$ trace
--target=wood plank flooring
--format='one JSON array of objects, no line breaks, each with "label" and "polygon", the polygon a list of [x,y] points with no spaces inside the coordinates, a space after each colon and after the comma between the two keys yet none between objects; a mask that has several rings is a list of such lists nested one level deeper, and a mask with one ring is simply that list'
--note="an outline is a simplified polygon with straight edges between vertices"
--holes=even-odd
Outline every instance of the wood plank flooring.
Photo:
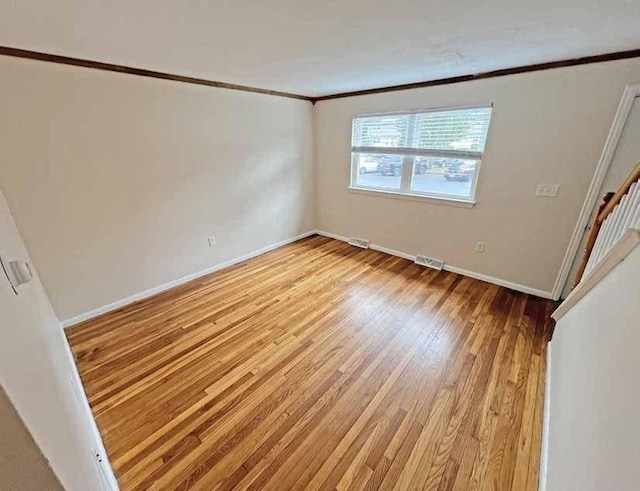
[{"label": "wood plank flooring", "polygon": [[541,446],[546,344],[552,333],[551,302],[455,274],[422,268],[406,260],[316,235],[74,327],[67,333],[96,419],[121,489],[283,490],[410,489],[457,490],[536,490]]}]

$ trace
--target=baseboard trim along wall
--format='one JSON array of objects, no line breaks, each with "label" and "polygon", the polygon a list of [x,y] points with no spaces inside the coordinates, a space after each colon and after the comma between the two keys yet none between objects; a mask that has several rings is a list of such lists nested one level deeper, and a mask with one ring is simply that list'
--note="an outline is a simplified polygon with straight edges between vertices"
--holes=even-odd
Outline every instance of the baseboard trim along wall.
[{"label": "baseboard trim along wall", "polygon": [[190,281],[258,256],[283,246],[297,241],[310,236],[316,234],[316,230],[312,230],[299,235],[270,245],[205,269],[147,290],[68,319],[61,321],[62,328],[67,328],[96,317],[160,293]]},{"label": "baseboard trim along wall", "polygon": [[[310,236],[316,234],[342,241],[349,242],[347,237],[320,230],[313,230],[279,242],[208,268],[147,290],[71,318],[62,321],[63,328],[67,328],[96,317],[160,293],[195,279],[258,256],[275,249]],[[547,292],[497,278],[445,264],[443,269],[455,273],[525,293],[548,299],[552,298],[551,292]],[[410,260],[415,260],[415,255],[373,244],[369,244],[371,249]]]},{"label": "baseboard trim along wall", "polygon": [[[521,292],[548,299],[552,299],[552,293],[512,282],[456,267],[445,263],[443,267],[444,270],[504,287]],[[414,261],[416,256],[405,252],[395,250],[371,243],[369,248],[382,252]],[[317,230],[316,234],[343,241],[348,242],[348,237],[343,236],[324,231]]]},{"label": "baseboard trim along wall", "polygon": [[551,364],[552,340],[547,344],[546,359],[545,388],[545,395],[543,411],[542,442],[539,476],[539,491],[546,491],[546,487],[548,464],[548,451],[549,435],[550,413],[551,389]]},{"label": "baseboard trim along wall", "polygon": [[119,487],[111,466],[102,438],[87,398],[74,356],[66,336],[61,332],[65,349],[66,362],[68,363],[73,388],[77,396],[77,402],[81,407],[87,418],[90,423],[90,437],[92,440],[92,458],[102,481],[103,491],[118,491]]}]

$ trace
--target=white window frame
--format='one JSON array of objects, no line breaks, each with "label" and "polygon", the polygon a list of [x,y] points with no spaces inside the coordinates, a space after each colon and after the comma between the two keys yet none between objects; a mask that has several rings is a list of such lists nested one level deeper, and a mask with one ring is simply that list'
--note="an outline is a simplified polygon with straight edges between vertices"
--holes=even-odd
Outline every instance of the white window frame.
[{"label": "white window frame", "polygon": [[[350,183],[348,189],[353,192],[365,194],[397,198],[436,202],[442,204],[450,204],[458,206],[471,207],[476,203],[476,190],[483,159],[484,151],[446,150],[433,150],[402,147],[377,147],[357,146],[353,145],[355,123],[358,118],[382,116],[419,114],[483,108],[493,108],[493,103],[469,106],[453,106],[404,111],[397,111],[377,113],[367,113],[355,115],[352,119],[351,131],[352,135]],[[410,188],[413,176],[413,165],[414,157],[428,157],[451,158],[475,160],[476,164],[470,188],[470,195],[466,197],[456,195],[417,191]],[[384,155],[403,155],[403,162],[400,189],[385,188],[357,185],[358,171],[356,161],[359,153],[368,153]],[[491,118],[487,130],[487,140],[491,123]]]}]

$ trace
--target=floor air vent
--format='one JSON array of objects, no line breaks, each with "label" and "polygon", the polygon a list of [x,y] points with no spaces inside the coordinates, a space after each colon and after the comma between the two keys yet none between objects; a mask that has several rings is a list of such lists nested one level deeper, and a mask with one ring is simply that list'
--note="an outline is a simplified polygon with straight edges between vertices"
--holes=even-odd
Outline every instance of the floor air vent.
[{"label": "floor air vent", "polygon": [[369,248],[370,241],[365,239],[355,238],[350,238],[348,242],[351,246],[352,245],[365,249]]},{"label": "floor air vent", "polygon": [[426,266],[438,270],[442,270],[444,263],[444,261],[431,258],[421,255],[417,255],[414,262],[419,265]]}]

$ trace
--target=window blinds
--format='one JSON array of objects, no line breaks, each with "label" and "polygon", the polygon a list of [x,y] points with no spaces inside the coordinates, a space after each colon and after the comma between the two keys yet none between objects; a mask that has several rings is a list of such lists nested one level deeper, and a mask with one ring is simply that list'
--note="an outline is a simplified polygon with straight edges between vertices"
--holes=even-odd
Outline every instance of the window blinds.
[{"label": "window blinds", "polygon": [[492,109],[491,107],[476,107],[422,112],[364,116],[355,117],[353,121],[353,130],[352,151],[364,153],[397,154],[467,158],[481,158],[485,145]]}]

